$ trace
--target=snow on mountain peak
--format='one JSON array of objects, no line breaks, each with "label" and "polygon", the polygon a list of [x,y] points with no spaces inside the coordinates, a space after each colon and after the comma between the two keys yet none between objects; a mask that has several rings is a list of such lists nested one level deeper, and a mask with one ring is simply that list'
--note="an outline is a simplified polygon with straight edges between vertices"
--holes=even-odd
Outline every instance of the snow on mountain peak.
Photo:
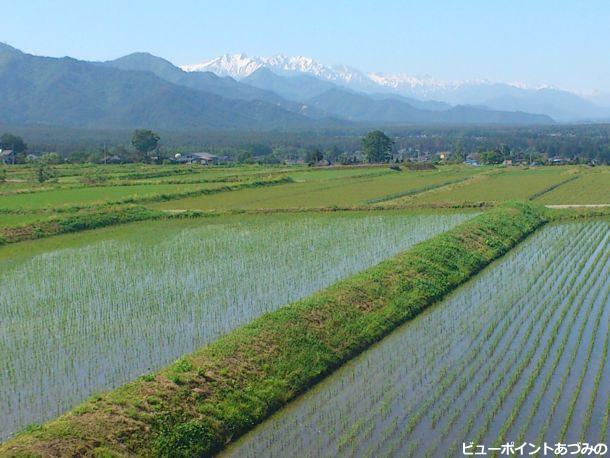
[{"label": "snow on mountain peak", "polygon": [[225,54],[212,60],[190,65],[185,65],[181,67],[184,71],[190,72],[199,71],[209,71],[221,76],[230,76],[239,79],[246,77],[264,65],[257,58],[251,58],[241,52],[236,54]]},{"label": "snow on mountain peak", "polygon": [[242,53],[236,54],[226,54],[217,58],[202,63],[182,66],[181,68],[187,72],[198,71],[210,71],[220,76],[230,76],[239,80],[245,78],[260,68],[264,67],[268,68],[276,73],[284,75],[309,74],[319,78],[343,84],[370,83],[369,78],[357,70],[347,66],[327,66],[320,63],[311,58],[303,56],[286,56],[281,54],[265,57],[250,57]]}]

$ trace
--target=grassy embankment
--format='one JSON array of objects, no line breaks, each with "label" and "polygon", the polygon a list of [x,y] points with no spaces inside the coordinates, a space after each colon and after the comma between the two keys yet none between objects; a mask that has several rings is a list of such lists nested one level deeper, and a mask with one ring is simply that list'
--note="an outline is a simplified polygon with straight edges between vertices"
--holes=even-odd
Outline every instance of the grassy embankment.
[{"label": "grassy embankment", "polygon": [[18,210],[0,209],[0,217],[20,218],[15,225],[4,225],[0,222],[0,244],[9,243],[90,229],[131,222],[175,217],[202,216],[202,212],[186,212],[172,214],[134,204],[138,203],[159,202],[193,195],[214,194],[231,191],[291,183],[292,179],[288,177],[279,178],[242,183],[210,189],[200,189],[192,191],[185,191],[126,198],[101,205],[81,205],[51,209],[53,216],[49,217],[39,213],[39,219],[34,219],[36,214],[23,210]]},{"label": "grassy embankment", "polygon": [[184,357],[162,371],[143,377],[116,390],[93,398],[67,414],[38,428],[33,428],[0,447],[1,456],[118,456],[141,455],[170,456],[204,456],[212,453],[259,422],[337,367],[439,299],[504,253],[546,221],[543,211],[526,204],[514,204],[492,210],[432,239],[421,243],[404,253],[314,295],[266,315],[190,355]]}]

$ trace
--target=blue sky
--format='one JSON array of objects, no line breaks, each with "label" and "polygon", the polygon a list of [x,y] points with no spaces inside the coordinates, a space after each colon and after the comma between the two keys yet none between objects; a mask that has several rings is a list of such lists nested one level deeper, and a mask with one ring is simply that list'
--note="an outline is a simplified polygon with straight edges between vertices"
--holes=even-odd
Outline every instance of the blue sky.
[{"label": "blue sky", "polygon": [[610,93],[610,1],[491,0],[419,1],[379,0],[242,1],[238,0],[210,1],[180,0],[166,1],[0,0],[3,21],[0,30],[0,40],[30,53],[54,56],[69,56],[91,60],[111,59],[136,51],[147,51],[166,58],[177,64],[194,63],[225,53],[242,52],[252,55],[286,54],[308,56],[327,64],[339,63],[353,66],[364,71],[403,72],[415,75],[428,75],[446,80],[487,79],[498,81],[520,81],[533,85],[548,84],[579,91],[598,90]]}]

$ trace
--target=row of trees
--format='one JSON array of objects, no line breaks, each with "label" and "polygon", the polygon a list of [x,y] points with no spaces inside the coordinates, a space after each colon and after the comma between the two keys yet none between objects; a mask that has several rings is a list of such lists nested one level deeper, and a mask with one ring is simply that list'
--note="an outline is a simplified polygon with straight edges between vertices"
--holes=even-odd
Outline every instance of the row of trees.
[{"label": "row of trees", "polygon": [[[415,127],[407,129],[388,128],[386,133],[376,130],[363,136],[357,132],[339,134],[307,132],[258,133],[254,132],[212,132],[166,133],[161,146],[159,133],[148,130],[136,130],[130,138],[117,140],[103,136],[88,141],[98,143],[93,146],[77,132],[65,136],[62,141],[78,141],[82,147],[65,150],[60,147],[61,157],[52,153],[43,157],[46,162],[66,161],[73,162],[98,162],[115,155],[128,162],[163,161],[179,153],[205,150],[220,156],[228,156],[236,163],[280,163],[286,161],[304,161],[311,164],[326,160],[333,163],[376,162],[388,162],[396,154],[402,159],[421,159],[445,153],[447,161],[462,162],[470,155],[477,155],[479,162],[494,164],[509,159],[520,162],[544,162],[544,158],[559,156],[575,161],[585,162],[591,160],[601,163],[610,163],[610,126],[596,125],[595,126],[517,127],[484,128],[480,127]],[[14,150],[17,154],[16,163],[25,162],[28,147],[21,137],[6,132],[0,138],[0,148]],[[33,151],[52,150],[53,146],[34,146]],[[101,143],[115,146],[99,148]],[[28,144],[34,141],[28,137]]]}]

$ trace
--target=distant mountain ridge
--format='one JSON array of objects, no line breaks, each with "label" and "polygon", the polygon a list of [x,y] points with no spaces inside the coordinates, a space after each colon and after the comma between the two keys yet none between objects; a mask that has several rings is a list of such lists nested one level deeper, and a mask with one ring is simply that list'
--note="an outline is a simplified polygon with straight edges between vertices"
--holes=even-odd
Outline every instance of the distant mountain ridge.
[{"label": "distant mountain ridge", "polygon": [[[283,76],[262,66],[240,81],[206,72],[186,72],[166,60],[147,53],[136,53],[108,62],[89,62],[68,58],[52,58],[29,55],[7,45],[0,45],[0,124],[41,124],[93,128],[119,127],[123,128],[146,127],[162,129],[188,129],[199,128],[256,130],[342,128],[354,123],[379,127],[385,125],[450,123],[548,124],[554,122],[549,116],[513,111],[502,111],[473,106],[454,107],[441,102],[419,100],[392,93],[367,93],[309,74],[286,70]],[[312,66],[309,60],[290,64]]]},{"label": "distant mountain ridge", "polygon": [[[229,54],[198,64],[181,66],[187,72],[209,71],[222,76],[230,76],[239,80],[246,80],[263,67],[281,76],[310,75],[351,89],[368,93],[393,93],[421,100],[430,100],[444,102],[453,105],[483,105],[493,109],[507,111],[519,111],[544,114],[561,121],[594,120],[610,120],[610,97],[602,97],[587,99],[570,92],[549,87],[529,88],[519,84],[500,83],[483,80],[452,82],[445,82],[429,77],[417,77],[405,74],[389,75],[378,73],[365,73],[348,66],[335,65],[327,66],[307,57],[278,55],[269,57],[251,57],[243,54]],[[600,107],[599,102],[609,104]]]},{"label": "distant mountain ridge", "polygon": [[[248,94],[254,88],[246,88],[240,99],[233,90],[231,98],[219,95],[221,85],[233,86],[231,82],[217,81],[218,77],[211,75],[212,86],[216,86],[214,92],[200,90],[171,82],[150,71],[120,69],[110,65],[81,61],[70,58],[53,58],[33,56],[6,45],[0,45],[0,122],[8,124],[43,124],[82,127],[148,127],[172,129],[194,128],[198,127],[240,129],[310,128],[320,124],[315,119],[282,108],[278,97],[278,103],[271,103]],[[169,78],[171,70],[159,59],[152,56],[145,61],[149,67],[153,58],[158,72]],[[196,80],[200,82],[206,76],[198,76]]]}]

